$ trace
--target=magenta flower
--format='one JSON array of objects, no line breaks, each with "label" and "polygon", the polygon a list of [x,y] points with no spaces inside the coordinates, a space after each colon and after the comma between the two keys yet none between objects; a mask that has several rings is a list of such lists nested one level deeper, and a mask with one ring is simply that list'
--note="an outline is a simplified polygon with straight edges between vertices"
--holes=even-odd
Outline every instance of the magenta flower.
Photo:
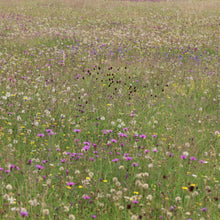
[{"label": "magenta flower", "polygon": [[39,169],[37,170],[40,170],[44,169],[44,166],[38,164],[35,166]]},{"label": "magenta flower", "polygon": [[28,212],[20,212],[20,216],[24,217],[28,217]]},{"label": "magenta flower", "polygon": [[151,151],[156,152],[157,152],[159,151],[155,148]]},{"label": "magenta flower", "polygon": [[182,159],[186,159],[188,157],[185,155],[181,155],[180,158]]},{"label": "magenta flower", "polygon": [[143,152],[148,153],[149,151],[149,149],[147,149]]},{"label": "magenta flower", "polygon": [[207,208],[205,207],[201,209],[201,211],[206,212],[207,210]]},{"label": "magenta flower", "polygon": [[67,182],[67,184],[66,182],[67,186],[72,186],[76,184],[73,182]]},{"label": "magenta flower", "polygon": [[142,134],[138,136],[141,138],[144,139],[146,138],[146,135]]},{"label": "magenta flower", "polygon": [[113,143],[117,143],[117,140],[115,139],[111,139],[112,144]]},{"label": "magenta flower", "polygon": [[131,201],[135,204],[136,204],[140,203],[136,200]]},{"label": "magenta flower", "polygon": [[204,160],[199,160],[199,163],[204,163]]},{"label": "magenta flower", "polygon": [[46,136],[42,133],[37,134],[38,137],[44,137]]},{"label": "magenta flower", "polygon": [[190,157],[190,160],[196,161],[197,159],[194,157]]},{"label": "magenta flower", "polygon": [[112,162],[116,162],[120,159],[116,158],[112,160]]},{"label": "magenta flower", "polygon": [[90,148],[90,146],[87,145],[82,148],[86,151],[88,151]]},{"label": "magenta flower", "polygon": [[92,197],[85,195],[87,196],[83,196],[83,199],[90,199]]},{"label": "magenta flower", "polygon": [[138,163],[132,163],[132,166],[135,167],[139,166]]},{"label": "magenta flower", "polygon": [[96,218],[96,215],[91,215],[92,218]]},{"label": "magenta flower", "polygon": [[128,161],[130,161],[134,158],[130,157],[126,157],[127,162]]},{"label": "magenta flower", "polygon": [[62,164],[63,163],[67,162],[66,161],[65,157],[64,159],[61,159]]},{"label": "magenta flower", "polygon": [[82,131],[79,129],[74,129],[73,132],[78,133]]}]

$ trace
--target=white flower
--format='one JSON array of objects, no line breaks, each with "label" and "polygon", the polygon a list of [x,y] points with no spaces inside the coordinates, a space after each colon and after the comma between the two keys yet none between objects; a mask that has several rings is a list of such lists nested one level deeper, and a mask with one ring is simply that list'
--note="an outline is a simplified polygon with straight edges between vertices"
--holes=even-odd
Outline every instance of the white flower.
[{"label": "white flower", "polygon": [[103,116],[99,119],[104,120],[105,120],[105,117]]},{"label": "white flower", "polygon": [[49,210],[47,209],[43,209],[43,215],[49,215]]},{"label": "white flower", "polygon": [[7,190],[12,190],[12,187],[9,183],[6,187]]}]

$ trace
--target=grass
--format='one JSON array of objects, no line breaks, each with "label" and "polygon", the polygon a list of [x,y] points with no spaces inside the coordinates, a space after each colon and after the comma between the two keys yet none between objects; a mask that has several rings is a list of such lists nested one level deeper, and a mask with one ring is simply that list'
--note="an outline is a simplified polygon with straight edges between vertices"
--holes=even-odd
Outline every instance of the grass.
[{"label": "grass", "polygon": [[219,105],[220,37],[219,2],[214,0],[172,1],[76,1],[53,1],[45,0],[29,1],[25,0],[9,1],[0,2],[0,147],[1,151],[0,158],[0,219],[133,219],[219,219],[220,215],[219,170],[220,150]]}]

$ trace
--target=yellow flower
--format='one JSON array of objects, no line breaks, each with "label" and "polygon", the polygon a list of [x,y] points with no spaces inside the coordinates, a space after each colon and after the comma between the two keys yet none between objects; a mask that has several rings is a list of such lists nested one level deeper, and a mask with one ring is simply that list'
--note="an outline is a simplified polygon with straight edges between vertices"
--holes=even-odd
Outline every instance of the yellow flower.
[{"label": "yellow flower", "polygon": [[83,186],[81,185],[79,185],[78,188],[83,188]]},{"label": "yellow flower", "polygon": [[133,191],[135,192],[133,193],[138,195],[140,193],[136,191]]},{"label": "yellow flower", "polygon": [[189,188],[187,187],[182,187],[183,190],[187,190]]},{"label": "yellow flower", "polygon": [[103,180],[103,182],[106,182],[104,183],[109,182],[107,180]]}]

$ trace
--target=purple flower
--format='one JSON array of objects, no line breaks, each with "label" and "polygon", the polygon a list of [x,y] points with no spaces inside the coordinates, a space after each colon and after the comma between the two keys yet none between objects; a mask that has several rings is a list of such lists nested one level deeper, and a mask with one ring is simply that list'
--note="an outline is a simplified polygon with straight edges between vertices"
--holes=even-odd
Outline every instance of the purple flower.
[{"label": "purple flower", "polygon": [[91,215],[92,218],[96,218],[96,215]]},{"label": "purple flower", "polygon": [[25,211],[21,212],[20,211],[20,216],[24,217],[28,217],[28,212],[23,212]]},{"label": "purple flower", "polygon": [[84,198],[82,199],[90,199],[91,197],[86,195],[82,197]]},{"label": "purple flower", "polygon": [[141,137],[139,138],[145,139],[146,137],[147,136],[143,134],[138,136]]},{"label": "purple flower", "polygon": [[139,166],[138,163],[132,163],[132,166],[135,167]]},{"label": "purple flower", "polygon": [[199,163],[204,163],[204,160],[199,160]]},{"label": "purple flower", "polygon": [[196,161],[197,159],[194,157],[190,157],[190,160]]},{"label": "purple flower", "polygon": [[112,144],[113,143],[117,143],[117,140],[115,139],[111,139]]},{"label": "purple flower", "polygon": [[131,201],[135,204],[140,203],[136,200]]},{"label": "purple flower", "polygon": [[74,129],[73,132],[78,133],[82,131],[79,129]]},{"label": "purple flower", "polygon": [[50,136],[56,134],[50,129],[46,129],[46,131],[49,137]]},{"label": "purple flower", "polygon": [[205,207],[201,209],[201,211],[206,212],[207,210],[207,208]]},{"label": "purple flower", "polygon": [[158,136],[156,135],[152,135],[153,138],[156,138]]},{"label": "purple flower", "polygon": [[72,186],[76,184],[73,182],[68,182],[66,183],[68,186]]},{"label": "purple flower", "polygon": [[65,157],[64,159],[61,159],[62,164],[63,163],[67,162],[66,161]]},{"label": "purple flower", "polygon": [[126,157],[126,160],[129,161],[133,159],[132,157]]},{"label": "purple flower", "polygon": [[44,137],[46,136],[42,133],[37,134],[38,137]]},{"label": "purple flower", "polygon": [[3,171],[4,169],[5,168],[1,168],[0,166],[0,171]]},{"label": "purple flower", "polygon": [[181,155],[180,158],[182,159],[186,159],[188,157],[185,155]]},{"label": "purple flower", "polygon": [[120,159],[116,158],[112,160],[112,162],[116,162]]},{"label": "purple flower", "polygon": [[31,165],[32,164],[32,160],[31,159],[28,161],[28,165]]},{"label": "purple flower", "polygon": [[149,149],[147,149],[143,152],[148,153],[149,151]]},{"label": "purple flower", "polygon": [[44,169],[44,166],[36,164],[38,165],[35,166],[39,169],[37,170],[41,170]]},{"label": "purple flower", "polygon": [[69,174],[69,170],[67,168],[66,173],[68,176]]},{"label": "purple flower", "polygon": [[88,151],[90,148],[90,146],[87,145],[82,148],[86,151]]},{"label": "purple flower", "polygon": [[156,152],[157,152],[159,151],[155,148],[151,151]]}]

